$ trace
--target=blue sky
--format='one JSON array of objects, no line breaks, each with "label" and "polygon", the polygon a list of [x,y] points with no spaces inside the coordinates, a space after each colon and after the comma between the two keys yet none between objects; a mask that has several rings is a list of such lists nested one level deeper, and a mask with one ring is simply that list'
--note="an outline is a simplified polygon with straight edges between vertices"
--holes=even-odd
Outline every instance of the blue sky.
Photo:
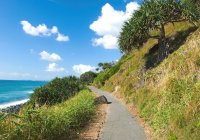
[{"label": "blue sky", "polygon": [[79,75],[84,72],[90,70],[94,70],[99,62],[109,62],[118,60],[122,55],[117,48],[117,36],[118,36],[123,22],[129,18],[130,18],[130,13],[139,8],[141,1],[119,0],[87,0],[85,1],[79,0],[6,0],[1,0],[0,5],[0,79],[14,79],[45,80],[49,80],[57,76],[61,77],[68,75]]}]

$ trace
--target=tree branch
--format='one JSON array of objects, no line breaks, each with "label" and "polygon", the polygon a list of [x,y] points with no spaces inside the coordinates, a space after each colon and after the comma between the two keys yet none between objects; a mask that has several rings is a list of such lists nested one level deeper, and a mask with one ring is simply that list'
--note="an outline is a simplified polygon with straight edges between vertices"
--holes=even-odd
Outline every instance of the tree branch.
[{"label": "tree branch", "polygon": [[149,38],[159,39],[159,36],[158,35],[152,36],[153,35],[148,35]]}]

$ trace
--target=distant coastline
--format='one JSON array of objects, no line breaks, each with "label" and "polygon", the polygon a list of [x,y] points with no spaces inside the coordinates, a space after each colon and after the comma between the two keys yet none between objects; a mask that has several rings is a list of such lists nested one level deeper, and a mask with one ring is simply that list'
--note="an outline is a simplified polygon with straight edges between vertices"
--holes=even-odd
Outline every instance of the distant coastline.
[{"label": "distant coastline", "polygon": [[35,89],[44,85],[48,82],[44,81],[41,81],[27,80],[0,80],[0,111],[7,112],[17,112],[21,106],[22,106],[29,101],[30,96],[34,91]]},{"label": "distant coastline", "polygon": [[20,111],[21,107],[22,107],[30,100],[28,99],[24,99],[24,100],[13,102],[12,102],[5,104],[0,105],[0,114],[1,112],[8,113],[18,113]]},{"label": "distant coastline", "polygon": [[26,80],[12,79],[0,79],[0,81],[27,81],[40,82],[49,82],[51,80]]},{"label": "distant coastline", "polygon": [[10,107],[19,105],[24,104],[30,100],[28,99],[23,99],[25,100],[16,101],[3,104],[0,104],[0,110],[3,109]]}]

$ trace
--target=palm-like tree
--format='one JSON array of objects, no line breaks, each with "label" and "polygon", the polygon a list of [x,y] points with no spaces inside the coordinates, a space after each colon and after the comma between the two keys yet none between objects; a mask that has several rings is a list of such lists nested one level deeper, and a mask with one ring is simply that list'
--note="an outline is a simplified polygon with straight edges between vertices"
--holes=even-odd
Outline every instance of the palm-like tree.
[{"label": "palm-like tree", "polygon": [[[158,39],[159,48],[160,52],[159,58],[161,59],[165,58],[168,54],[168,43],[166,37],[165,28],[164,28],[166,24],[171,23],[183,21],[189,21],[193,23],[193,22],[198,20],[200,16],[199,11],[198,11],[196,6],[194,5],[192,1],[186,0],[183,3],[183,0],[145,0],[143,4],[138,11],[135,12],[130,20],[126,22],[125,23],[123,27],[118,40],[121,51],[125,52],[126,53],[130,52],[132,49],[137,48],[143,44],[147,39],[152,37]],[[156,29],[160,30],[159,31],[159,36],[151,36],[149,32]]]}]

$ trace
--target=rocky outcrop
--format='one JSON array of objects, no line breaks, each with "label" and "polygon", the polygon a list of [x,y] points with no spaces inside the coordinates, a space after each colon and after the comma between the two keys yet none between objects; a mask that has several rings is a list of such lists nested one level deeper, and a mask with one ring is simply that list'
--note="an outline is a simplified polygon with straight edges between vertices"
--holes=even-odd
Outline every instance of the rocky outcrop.
[{"label": "rocky outcrop", "polygon": [[6,108],[0,109],[0,114],[1,112],[6,113],[18,113],[22,107],[23,106],[27,103],[23,103],[25,104],[21,104],[12,106]]}]

